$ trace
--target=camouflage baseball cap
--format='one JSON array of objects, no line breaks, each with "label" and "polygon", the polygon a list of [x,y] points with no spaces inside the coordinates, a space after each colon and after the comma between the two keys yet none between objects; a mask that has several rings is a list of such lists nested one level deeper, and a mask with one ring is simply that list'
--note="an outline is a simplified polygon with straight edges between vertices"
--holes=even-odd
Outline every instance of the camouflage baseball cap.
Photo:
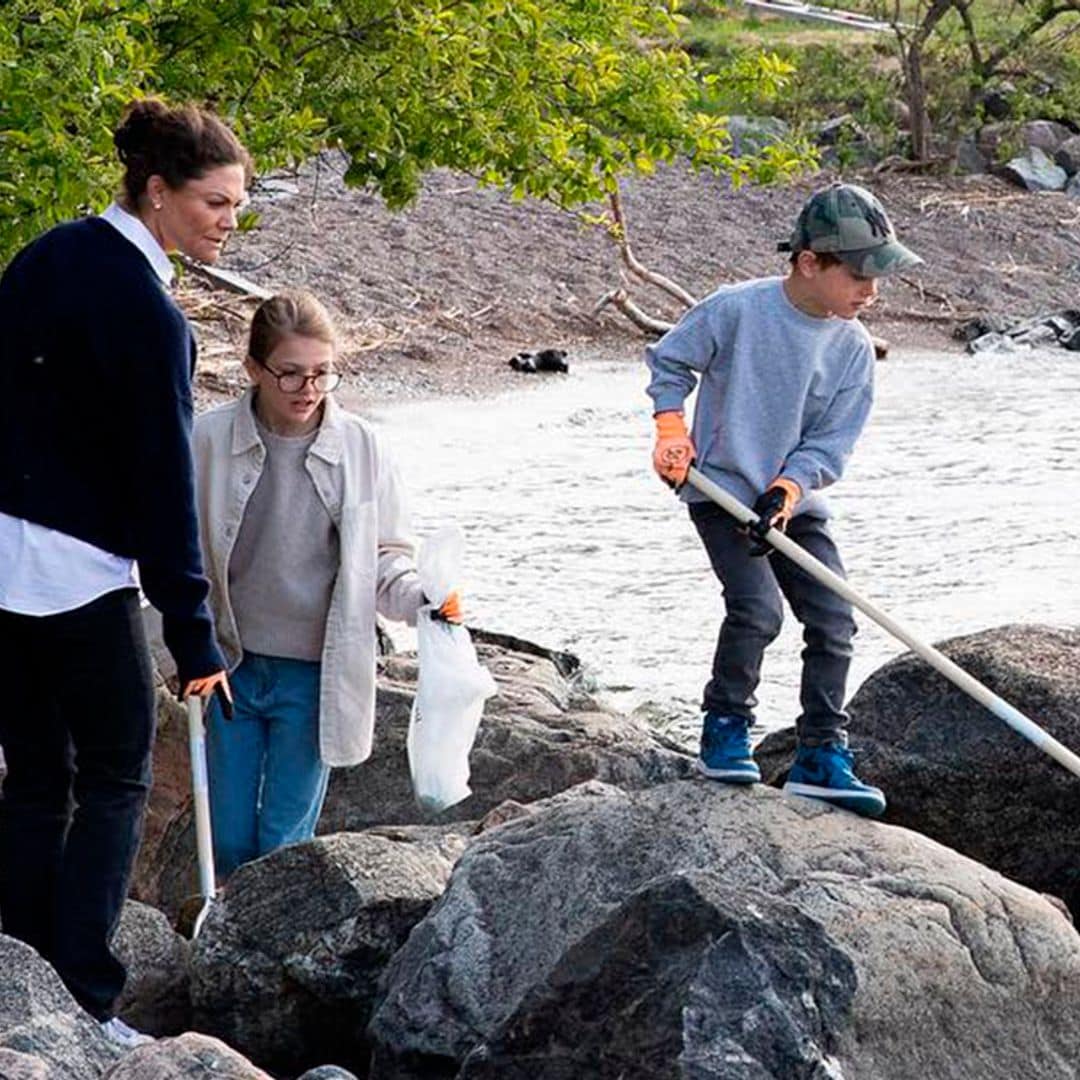
[{"label": "camouflage baseball cap", "polygon": [[854,272],[864,277],[879,277],[922,264],[923,260],[899,242],[881,203],[871,192],[855,184],[836,183],[813,194],[803,206],[790,240],[778,244],[778,250],[793,252],[808,251],[835,254]]}]

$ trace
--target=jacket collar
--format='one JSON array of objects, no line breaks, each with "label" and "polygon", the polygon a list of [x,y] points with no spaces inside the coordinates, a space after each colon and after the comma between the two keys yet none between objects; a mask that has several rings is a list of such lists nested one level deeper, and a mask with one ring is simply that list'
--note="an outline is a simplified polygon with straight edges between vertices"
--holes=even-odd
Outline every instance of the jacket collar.
[{"label": "jacket collar", "polygon": [[[332,395],[327,395],[324,400],[322,421],[309,452],[331,465],[336,465],[341,461],[343,449],[343,426],[341,410]],[[234,415],[232,439],[232,453],[238,456],[263,445],[255,420],[253,407],[254,399],[253,388],[249,386],[237,403]]]},{"label": "jacket collar", "polygon": [[170,286],[174,276],[174,269],[170,258],[140,218],[123,209],[117,203],[113,203],[99,216],[118,231],[143,254],[150,264],[155,274],[164,286]]}]

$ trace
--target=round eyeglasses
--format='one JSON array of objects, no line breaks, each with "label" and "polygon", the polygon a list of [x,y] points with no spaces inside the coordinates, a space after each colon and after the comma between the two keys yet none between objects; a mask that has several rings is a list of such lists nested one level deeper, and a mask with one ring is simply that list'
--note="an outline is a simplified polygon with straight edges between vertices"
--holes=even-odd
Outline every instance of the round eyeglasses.
[{"label": "round eyeglasses", "polygon": [[337,372],[320,372],[313,374],[305,374],[297,372],[277,372],[266,364],[260,361],[260,365],[276,378],[279,389],[284,393],[296,393],[300,391],[310,382],[317,393],[328,393],[334,391],[340,384],[342,376]]}]

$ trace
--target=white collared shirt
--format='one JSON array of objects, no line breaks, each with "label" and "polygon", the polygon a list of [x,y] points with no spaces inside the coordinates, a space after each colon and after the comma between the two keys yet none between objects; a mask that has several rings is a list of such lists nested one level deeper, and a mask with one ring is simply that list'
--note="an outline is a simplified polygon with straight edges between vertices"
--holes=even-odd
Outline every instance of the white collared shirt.
[{"label": "white collared shirt", "polygon": [[[0,512],[0,609],[21,614],[39,616],[56,614],[78,608],[114,590],[139,585],[134,560],[109,552],[59,531]],[[113,202],[101,216],[146,257],[156,275],[166,288],[172,283],[173,269],[170,259],[140,219]]]}]

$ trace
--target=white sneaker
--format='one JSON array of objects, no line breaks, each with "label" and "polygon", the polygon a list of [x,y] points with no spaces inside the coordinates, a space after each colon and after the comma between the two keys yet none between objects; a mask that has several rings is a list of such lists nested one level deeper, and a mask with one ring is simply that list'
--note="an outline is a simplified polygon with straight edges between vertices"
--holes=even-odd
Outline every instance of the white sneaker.
[{"label": "white sneaker", "polygon": [[153,1037],[135,1030],[128,1025],[118,1017],[114,1017],[99,1024],[104,1035],[113,1045],[122,1049],[129,1050],[153,1042]]}]

